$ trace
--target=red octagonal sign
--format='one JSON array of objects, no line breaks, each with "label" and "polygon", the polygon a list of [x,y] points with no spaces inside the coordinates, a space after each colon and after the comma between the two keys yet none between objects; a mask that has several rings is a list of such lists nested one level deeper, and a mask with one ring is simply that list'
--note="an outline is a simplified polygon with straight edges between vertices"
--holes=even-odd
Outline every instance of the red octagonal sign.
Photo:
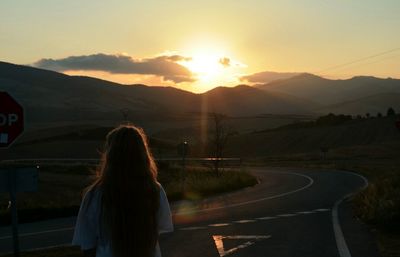
[{"label": "red octagonal sign", "polygon": [[21,135],[24,129],[24,114],[23,107],[12,98],[8,93],[4,92],[0,92],[0,148],[6,148],[10,146],[16,139],[20,135]]}]

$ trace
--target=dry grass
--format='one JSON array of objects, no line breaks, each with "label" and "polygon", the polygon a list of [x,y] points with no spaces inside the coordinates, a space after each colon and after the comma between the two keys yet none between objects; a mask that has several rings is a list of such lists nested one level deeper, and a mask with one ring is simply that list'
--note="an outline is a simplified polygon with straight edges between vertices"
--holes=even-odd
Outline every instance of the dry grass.
[{"label": "dry grass", "polygon": [[191,200],[196,200],[204,198],[208,196],[240,189],[246,187],[255,185],[257,183],[257,179],[244,170],[236,169],[227,169],[221,172],[218,176],[212,170],[208,169],[189,168],[184,176],[179,176],[180,172],[180,167],[173,167],[168,172],[160,173],[160,181],[162,181],[170,200],[178,200],[182,199]]},{"label": "dry grass", "polygon": [[[42,167],[39,176],[39,188],[38,192],[30,193],[18,193],[18,199],[19,221],[22,223],[61,217],[73,216],[77,213],[81,200],[83,189],[90,183],[92,174],[90,167],[80,165],[76,166],[61,166],[47,166]],[[164,187],[170,200],[182,200],[180,199],[194,200],[201,199],[208,196],[216,194],[235,190],[249,186],[255,185],[257,182],[256,178],[244,171],[238,170],[227,170],[223,172],[218,176],[208,168],[188,168],[185,172],[185,176],[182,175],[180,167],[170,167],[166,166],[161,168],[159,174],[159,180]],[[10,224],[10,216],[8,206],[8,195],[1,194],[0,197],[0,225]]]}]

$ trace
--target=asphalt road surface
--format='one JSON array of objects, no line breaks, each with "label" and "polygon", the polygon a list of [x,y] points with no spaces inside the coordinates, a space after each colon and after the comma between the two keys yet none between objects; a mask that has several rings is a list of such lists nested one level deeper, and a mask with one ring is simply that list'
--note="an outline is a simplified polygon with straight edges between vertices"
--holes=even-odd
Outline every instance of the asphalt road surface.
[{"label": "asphalt road surface", "polygon": [[[255,168],[251,170],[260,179],[260,183],[254,187],[215,197],[197,203],[181,202],[173,204],[175,232],[161,235],[160,242],[163,257],[213,256],[218,257],[265,257],[269,256],[284,257],[331,257],[373,257],[378,256],[374,242],[365,226],[353,218],[350,207],[345,198],[367,185],[365,178],[351,172],[315,170]],[[43,248],[70,244],[73,232],[74,218],[67,218],[20,225],[20,245],[23,250]],[[0,253],[12,252],[12,239],[9,227],[1,227],[0,232]]]}]

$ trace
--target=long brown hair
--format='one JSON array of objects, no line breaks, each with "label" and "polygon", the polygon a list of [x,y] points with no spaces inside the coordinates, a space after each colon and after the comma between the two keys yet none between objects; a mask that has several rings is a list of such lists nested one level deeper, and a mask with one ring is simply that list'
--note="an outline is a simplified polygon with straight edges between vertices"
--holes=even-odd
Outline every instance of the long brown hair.
[{"label": "long brown hair", "polygon": [[157,169],[148,145],[146,136],[142,129],[131,125],[122,125],[110,131],[106,138],[105,150],[97,177],[93,184],[87,190],[99,189],[102,195],[101,202],[102,203],[100,225],[101,236],[105,238],[106,241],[110,242],[112,251],[114,257],[130,257],[134,256],[147,257],[153,257],[158,238],[157,212],[159,207],[159,186],[157,180]]}]

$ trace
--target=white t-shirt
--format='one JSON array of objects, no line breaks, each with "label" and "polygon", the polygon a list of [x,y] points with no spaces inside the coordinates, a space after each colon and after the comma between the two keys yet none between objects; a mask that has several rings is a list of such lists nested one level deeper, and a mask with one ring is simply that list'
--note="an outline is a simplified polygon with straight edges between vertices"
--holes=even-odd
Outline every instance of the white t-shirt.
[{"label": "white t-shirt", "polygon": [[[92,249],[96,248],[96,257],[112,257],[111,247],[109,242],[101,242],[100,237],[99,223],[101,203],[100,191],[95,190],[90,202],[85,211],[83,211],[83,206],[88,204],[88,198],[86,194],[83,199],[76,222],[72,245],[80,246],[82,250]],[[170,209],[166,194],[162,186],[160,184],[160,206],[157,214],[158,218],[158,229],[159,233],[173,232],[173,227]],[[155,253],[155,257],[161,257],[159,245],[157,242]]]}]

